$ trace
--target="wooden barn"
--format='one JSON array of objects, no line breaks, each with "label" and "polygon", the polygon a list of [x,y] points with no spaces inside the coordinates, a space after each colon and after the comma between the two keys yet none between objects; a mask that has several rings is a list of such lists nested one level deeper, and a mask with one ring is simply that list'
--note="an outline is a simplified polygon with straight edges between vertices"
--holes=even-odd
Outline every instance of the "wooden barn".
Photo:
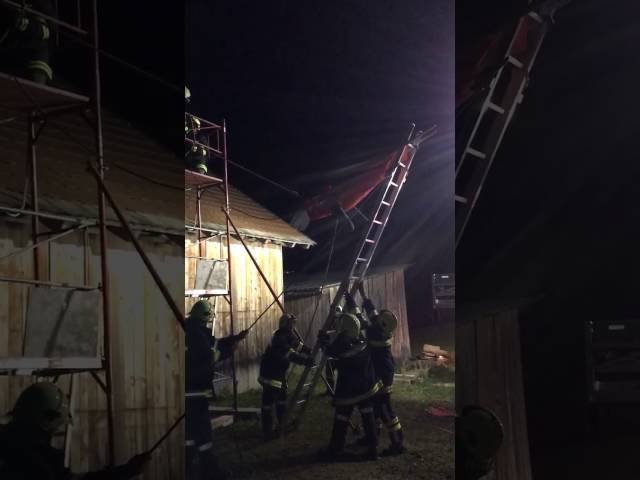
[{"label": "wooden barn", "polygon": [[[220,291],[228,288],[227,263],[229,252],[231,256],[231,294],[233,309],[234,334],[249,327],[268,306],[272,305],[251,331],[247,339],[240,344],[235,356],[236,377],[239,392],[258,387],[257,378],[260,357],[269,343],[281,313],[277,305],[273,304],[273,296],[237,235],[232,235],[231,248],[227,249],[226,218],[222,209],[225,204],[225,195],[219,185],[205,190],[201,197],[201,234],[206,238],[199,240],[195,230],[197,211],[196,193],[192,190],[187,190],[185,204],[187,235],[185,239],[185,290],[194,289],[198,262],[205,259],[221,261],[223,285]],[[315,244],[312,240],[238,190],[230,186],[229,191],[230,215],[243,241],[277,295],[283,295],[283,248],[309,248]],[[216,317],[215,335],[219,337],[228,335],[231,331],[229,304],[224,295],[219,295],[208,298],[215,305]],[[219,390],[229,389],[232,384],[226,380],[216,384]],[[197,297],[186,297],[187,313]],[[220,369],[228,377],[230,369],[227,364]]]},{"label": "wooden barn", "polygon": [[[286,310],[298,316],[298,329],[307,342],[314,343],[318,331],[322,326],[340,284],[341,279],[339,274],[328,274],[326,281],[323,275],[293,281],[287,287],[285,299]],[[392,351],[396,360],[401,361],[408,359],[411,355],[411,351],[405,293],[404,266],[390,266],[370,269],[364,284],[365,292],[379,309],[383,308],[391,310],[397,315],[399,324],[394,336]]]},{"label": "wooden barn", "polygon": [[[97,226],[98,196],[96,182],[87,169],[88,160],[95,160],[93,131],[79,113],[50,117],[37,142],[37,184],[33,183],[27,152],[27,115],[32,106],[17,89],[18,82],[6,77],[0,78],[0,184],[0,373],[0,415],[10,410],[22,388],[38,379],[9,365],[30,360],[24,348],[30,337],[24,330],[34,327],[26,321],[28,301],[52,286],[15,283],[15,279],[94,287],[101,283],[101,259]],[[184,334],[133,245],[123,233],[111,208],[107,208],[107,250],[113,402],[115,462],[120,463],[152,446],[184,411]],[[108,187],[175,301],[181,304],[183,293],[184,238],[182,161],[117,117],[103,112],[104,156],[108,170],[104,177]],[[65,391],[71,390],[73,424],[67,435],[67,462],[74,472],[103,468],[107,460],[108,440],[106,396],[93,375],[104,383],[103,370],[72,369],[70,374],[57,371],[61,358],[53,358],[47,365],[60,375],[58,382]],[[144,472],[145,479],[183,479],[183,428],[172,431]],[[27,82],[19,87],[38,101],[41,108],[65,104],[84,104],[88,99]],[[93,305],[96,322],[96,361],[101,364],[103,323],[102,307]],[[33,221],[39,230],[37,241],[60,237],[38,247],[35,257],[32,250],[19,251],[33,244]],[[78,333],[85,333],[94,327],[87,322],[78,326]],[[30,317],[43,317],[43,312],[29,311]],[[39,318],[43,326],[56,318]],[[33,191],[38,191],[37,202],[33,202]]]}]

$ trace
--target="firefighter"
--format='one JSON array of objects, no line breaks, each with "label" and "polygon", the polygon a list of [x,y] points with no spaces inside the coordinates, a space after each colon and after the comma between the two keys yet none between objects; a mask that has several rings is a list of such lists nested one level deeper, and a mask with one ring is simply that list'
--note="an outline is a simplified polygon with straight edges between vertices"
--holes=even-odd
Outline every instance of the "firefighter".
[{"label": "firefighter", "polygon": [[[50,65],[50,56],[51,26],[47,20],[42,16],[24,11],[7,10],[2,16],[9,21],[0,31],[0,48],[1,54],[0,65],[2,69],[41,84],[48,84],[53,79],[53,71]],[[30,2],[24,2],[25,6],[48,16],[55,17],[55,11],[50,0],[35,0]]]},{"label": "firefighter", "polygon": [[310,357],[311,351],[298,337],[294,332],[296,320],[295,316],[290,314],[283,314],[279,320],[279,328],[274,332],[271,341],[261,359],[258,382],[263,386],[262,401],[262,425],[265,442],[274,438],[273,419],[273,408],[275,403],[275,411],[280,427],[283,427],[281,423],[285,413],[287,398],[287,372],[292,362],[302,365],[312,365],[314,360]]},{"label": "firefighter", "polygon": [[[209,412],[209,400],[213,395],[212,386],[215,362],[229,358],[238,345],[247,335],[248,331],[242,331],[237,335],[216,339],[210,325],[215,319],[211,303],[201,300],[193,305],[186,322],[185,352],[186,356],[185,406],[186,420],[186,465],[187,479],[221,479],[226,477],[226,473],[219,466],[212,450],[213,443]],[[199,474],[196,466],[199,462]]]},{"label": "firefighter", "polygon": [[391,444],[380,455],[385,456],[398,455],[406,452],[403,443],[403,433],[401,424],[391,405],[391,396],[395,370],[395,363],[391,349],[393,334],[397,326],[397,318],[390,310],[382,310],[378,312],[370,299],[364,296],[363,307],[370,321],[367,325],[365,330],[366,340],[370,350],[377,378],[382,381],[383,387],[376,397],[375,406],[375,413],[376,419],[381,420],[388,432]]},{"label": "firefighter", "polygon": [[[201,174],[208,174],[207,164],[208,156],[208,150],[204,145],[208,146],[208,137],[204,134],[200,134],[201,122],[197,117],[185,112],[185,135],[190,137],[192,141],[199,143],[200,145],[191,143],[185,155],[187,162],[189,168]],[[185,86],[185,105],[191,102],[191,93],[187,86]]]},{"label": "firefighter", "polygon": [[479,480],[489,474],[493,469],[497,453],[504,439],[504,431],[501,423],[494,413],[487,409],[479,406],[471,405],[464,407],[461,415],[455,418],[455,448],[456,478],[463,480]]},{"label": "firefighter", "polygon": [[53,435],[72,421],[66,396],[55,384],[48,382],[39,382],[29,386],[19,396],[12,411],[8,414],[11,419],[9,423],[0,427],[0,478],[7,480],[45,479],[52,480],[69,480],[73,479],[100,480],[112,479],[123,480],[132,478],[140,474],[144,466],[151,458],[149,454],[135,455],[125,464],[83,474],[73,474],[64,464],[64,452],[51,446],[51,442]]},{"label": "firefighter", "polygon": [[341,313],[336,319],[335,325],[337,335],[332,342],[328,332],[319,332],[318,340],[327,355],[333,358],[338,372],[334,398],[335,414],[332,434],[328,448],[320,452],[320,459],[324,461],[338,461],[342,459],[347,431],[353,409],[357,406],[360,412],[367,441],[367,450],[362,460],[377,460],[377,441],[373,403],[373,399],[382,387],[382,382],[376,379],[375,373],[369,349],[360,336],[360,323],[357,317],[350,313]]}]

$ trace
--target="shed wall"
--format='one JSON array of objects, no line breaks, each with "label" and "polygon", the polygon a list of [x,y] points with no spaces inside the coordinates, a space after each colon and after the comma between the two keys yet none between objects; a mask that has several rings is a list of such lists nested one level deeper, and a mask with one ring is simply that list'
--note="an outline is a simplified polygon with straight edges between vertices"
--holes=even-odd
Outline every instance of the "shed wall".
[{"label": "shed wall", "polygon": [[[154,444],[184,410],[184,343],[182,331],[141,260],[129,242],[110,234],[108,257],[110,271],[112,364],[114,393],[116,462],[123,462]],[[103,467],[106,461],[107,443],[106,397],[89,373],[74,374],[74,398],[76,410],[71,434],[70,465],[73,471],[80,472]],[[99,237],[94,233],[88,234],[85,248],[83,232],[76,232],[41,249],[42,279],[97,285],[100,281]],[[0,282],[0,356],[21,356],[27,297],[30,286],[12,283]],[[183,249],[174,244],[151,237],[141,237],[140,241],[177,302],[183,294],[182,277],[175,274],[183,269]],[[143,475],[147,479],[181,479],[184,464],[183,455],[184,436],[182,428],[177,428],[160,448]],[[2,219],[0,223],[0,257],[28,244],[30,240],[30,225]],[[12,377],[0,376],[0,412],[8,411],[23,388],[35,380],[31,377]],[[0,262],[0,275],[33,279],[33,257],[30,252]],[[62,388],[67,390],[71,376],[65,375],[59,381]]]},{"label": "shed wall", "polygon": [[[378,309],[387,309],[392,311],[397,315],[399,324],[394,336],[392,351],[396,359],[400,361],[408,359],[411,355],[410,338],[409,333],[405,294],[404,273],[402,269],[373,275],[365,279],[364,286],[365,292],[372,300]],[[298,318],[299,325],[298,329],[308,343],[315,344],[316,335],[325,321],[331,304],[339,287],[334,286],[323,290],[322,295],[309,295],[305,296],[293,295],[287,296],[285,304],[287,311],[295,314]]]}]

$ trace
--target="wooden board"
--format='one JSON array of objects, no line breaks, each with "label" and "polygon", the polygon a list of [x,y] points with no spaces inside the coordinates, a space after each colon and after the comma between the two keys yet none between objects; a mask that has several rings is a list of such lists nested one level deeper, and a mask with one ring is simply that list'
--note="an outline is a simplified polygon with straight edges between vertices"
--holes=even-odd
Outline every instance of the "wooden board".
[{"label": "wooden board", "polygon": [[98,358],[98,333],[102,310],[102,295],[100,291],[79,291],[67,288],[44,288],[30,287],[28,297],[24,354],[25,357],[89,357]]}]

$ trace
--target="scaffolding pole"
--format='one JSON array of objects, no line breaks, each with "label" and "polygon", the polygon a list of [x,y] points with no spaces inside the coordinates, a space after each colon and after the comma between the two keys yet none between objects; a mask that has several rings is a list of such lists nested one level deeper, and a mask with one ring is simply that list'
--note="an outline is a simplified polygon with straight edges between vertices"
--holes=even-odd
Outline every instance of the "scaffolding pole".
[{"label": "scaffolding pole", "polygon": [[[234,335],[234,325],[232,281],[232,254],[231,237],[229,217],[230,213],[228,171],[227,135],[226,124],[226,118],[222,125],[223,132],[222,141],[223,145],[224,165],[224,182],[225,204],[226,226],[227,250],[227,257],[229,274],[228,275],[228,296],[230,316],[230,334]],[[231,361],[231,368],[233,388],[233,409],[236,413],[238,408],[237,393],[237,382],[235,364],[235,350],[232,350]]]},{"label": "scaffolding pole", "polygon": [[[106,201],[108,200],[157,284],[175,314],[179,324],[184,328],[184,317],[134,235],[131,227],[111,197],[104,183],[105,172],[103,130],[103,122],[101,104],[100,55],[98,27],[98,13],[97,0],[91,0],[91,16],[89,29],[83,29],[79,17],[77,26],[50,16],[17,2],[9,0],[0,0],[0,3],[15,9],[35,15],[63,28],[90,37],[84,44],[90,48],[92,66],[92,98],[81,98],[69,92],[53,89],[82,103],[51,108],[43,107],[23,90],[31,102],[31,107],[27,117],[27,156],[25,172],[31,184],[30,199],[31,209],[0,206],[0,211],[30,216],[32,244],[2,258],[8,258],[23,252],[33,251],[33,279],[0,277],[0,281],[51,287],[62,287],[80,290],[102,290],[104,336],[103,340],[104,358],[101,364],[106,376],[104,382],[91,370],[92,375],[105,394],[107,403],[108,440],[107,465],[115,464],[115,440],[113,386],[111,359],[111,328],[107,228],[115,223],[106,219]],[[97,183],[98,221],[39,211],[39,206],[37,142],[49,116],[70,113],[77,111],[93,128],[95,148],[89,161],[90,170],[94,173]],[[39,251],[43,245],[77,230],[83,230],[84,260],[84,285],[78,285],[42,280]],[[94,287],[89,285],[89,249],[88,227],[98,226],[101,270],[101,285]],[[40,230],[42,218],[72,223],[76,226],[57,232],[52,232],[53,236],[43,241],[38,237],[51,234]],[[80,109],[87,105],[93,114],[89,120]],[[149,231],[177,235],[175,231],[155,229]],[[75,371],[90,371],[86,369],[62,369],[63,374]]]},{"label": "scaffolding pole", "polygon": [[102,126],[100,67],[98,35],[98,23],[97,0],[92,0],[92,29],[91,27],[93,66],[93,93],[92,104],[94,112],[96,153],[97,157],[97,166],[100,178],[98,186],[99,227],[100,235],[101,269],[103,304],[104,350],[105,360],[105,392],[107,403],[108,437],[108,452],[107,463],[112,466],[115,461],[115,445],[114,440],[115,434],[113,400],[113,383],[111,367],[111,322],[107,232],[106,217],[106,203],[104,191],[99,184],[104,181],[105,168],[104,161],[104,151]]}]

